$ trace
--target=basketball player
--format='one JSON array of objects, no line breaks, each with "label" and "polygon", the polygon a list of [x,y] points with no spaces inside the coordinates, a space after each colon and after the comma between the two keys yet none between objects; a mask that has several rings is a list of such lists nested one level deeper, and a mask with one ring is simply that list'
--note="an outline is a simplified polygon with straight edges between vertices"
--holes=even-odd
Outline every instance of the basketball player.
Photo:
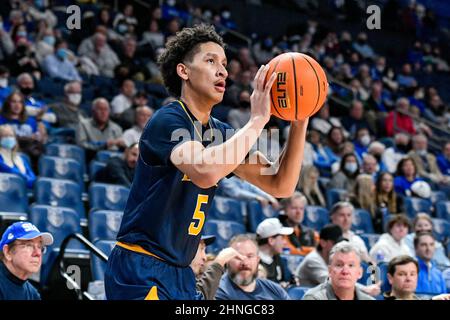
[{"label": "basketball player", "polygon": [[[294,191],[302,162],[307,120],[292,122],[287,147],[282,153],[278,172],[274,175],[261,175],[261,170],[271,165],[262,155],[257,165],[244,160],[270,117],[270,100],[269,91],[276,78],[274,73],[264,85],[268,68],[262,65],[255,77],[255,87],[251,97],[251,118],[244,127],[223,143],[208,145],[220,135],[226,137],[226,129],[230,127],[210,116],[213,106],[222,101],[225,89],[227,59],[225,55],[223,41],[212,27],[201,25],[193,28],[185,28],[167,42],[166,49],[159,61],[165,84],[169,92],[179,99],[159,109],[147,124],[139,143],[140,155],[136,168],[135,175],[117,239],[118,241],[109,258],[105,278],[106,295],[108,299],[176,299],[189,300],[198,298],[195,276],[189,265],[194,257],[200,241],[203,226],[213,199],[218,181],[231,174],[237,175],[276,197],[289,197]],[[173,133],[186,129],[192,138],[181,141],[172,138]],[[223,161],[223,155],[233,154],[234,162]]]}]

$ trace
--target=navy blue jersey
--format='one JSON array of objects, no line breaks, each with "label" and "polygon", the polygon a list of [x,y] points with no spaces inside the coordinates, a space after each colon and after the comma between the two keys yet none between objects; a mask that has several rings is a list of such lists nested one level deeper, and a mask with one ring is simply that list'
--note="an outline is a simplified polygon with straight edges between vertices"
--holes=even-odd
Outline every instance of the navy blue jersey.
[{"label": "navy blue jersey", "polygon": [[[187,108],[183,108],[182,103],[175,101],[163,107],[156,112],[145,127],[139,143],[140,155],[135,171],[135,175],[117,239],[121,242],[139,245],[144,249],[161,258],[168,263],[178,266],[185,267],[190,264],[196,253],[200,239],[202,229],[216,190],[216,186],[206,189],[199,188],[186,176],[171,163],[170,156],[172,151],[181,141],[186,139],[186,134],[179,140],[171,138],[176,129],[183,129],[190,134],[189,140],[199,140],[200,127],[196,132],[192,121],[194,118]],[[226,138],[226,129],[232,129],[218,120],[211,117],[208,127],[221,131],[223,139],[216,139],[217,135],[213,136],[214,143],[222,143]],[[204,141],[205,148],[212,141]],[[204,126],[201,133],[205,132]],[[207,131],[206,137],[210,137]]]}]

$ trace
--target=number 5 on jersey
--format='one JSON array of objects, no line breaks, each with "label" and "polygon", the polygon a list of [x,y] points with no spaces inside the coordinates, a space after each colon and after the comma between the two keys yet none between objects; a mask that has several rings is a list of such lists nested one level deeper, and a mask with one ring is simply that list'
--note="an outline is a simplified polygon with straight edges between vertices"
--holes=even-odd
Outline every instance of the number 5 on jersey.
[{"label": "number 5 on jersey", "polygon": [[189,226],[188,233],[190,235],[197,236],[201,231],[203,227],[205,220],[205,214],[201,209],[202,204],[204,204],[208,203],[209,196],[207,195],[199,194],[197,200],[196,207],[193,216],[193,220],[198,220],[197,224],[197,226],[195,222],[191,222]]}]

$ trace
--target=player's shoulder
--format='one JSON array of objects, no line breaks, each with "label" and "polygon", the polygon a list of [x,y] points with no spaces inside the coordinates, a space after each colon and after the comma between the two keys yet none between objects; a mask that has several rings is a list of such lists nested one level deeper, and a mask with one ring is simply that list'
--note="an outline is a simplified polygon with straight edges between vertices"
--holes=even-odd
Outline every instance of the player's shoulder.
[{"label": "player's shoulder", "polygon": [[189,120],[181,107],[177,101],[174,101],[160,107],[154,114],[151,118],[149,122],[149,126],[170,126],[174,125],[176,126],[180,124],[185,124],[189,122]]}]

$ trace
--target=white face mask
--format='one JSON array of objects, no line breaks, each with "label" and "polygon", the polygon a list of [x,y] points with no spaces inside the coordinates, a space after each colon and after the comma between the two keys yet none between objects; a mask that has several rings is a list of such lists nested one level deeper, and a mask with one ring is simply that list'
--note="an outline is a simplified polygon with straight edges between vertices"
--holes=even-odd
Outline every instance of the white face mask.
[{"label": "white face mask", "polygon": [[345,164],[345,169],[350,173],[354,173],[356,172],[358,168],[357,163],[351,162],[349,162]]},{"label": "white face mask", "polygon": [[68,94],[68,98],[69,102],[75,105],[79,105],[82,99],[82,95],[78,93],[74,93],[76,94]]},{"label": "white face mask", "polygon": [[6,78],[0,78],[0,87],[5,88],[8,86],[8,79]]},{"label": "white face mask", "polygon": [[360,138],[360,143],[364,146],[368,146],[370,144],[371,140],[369,135],[365,135]]}]

